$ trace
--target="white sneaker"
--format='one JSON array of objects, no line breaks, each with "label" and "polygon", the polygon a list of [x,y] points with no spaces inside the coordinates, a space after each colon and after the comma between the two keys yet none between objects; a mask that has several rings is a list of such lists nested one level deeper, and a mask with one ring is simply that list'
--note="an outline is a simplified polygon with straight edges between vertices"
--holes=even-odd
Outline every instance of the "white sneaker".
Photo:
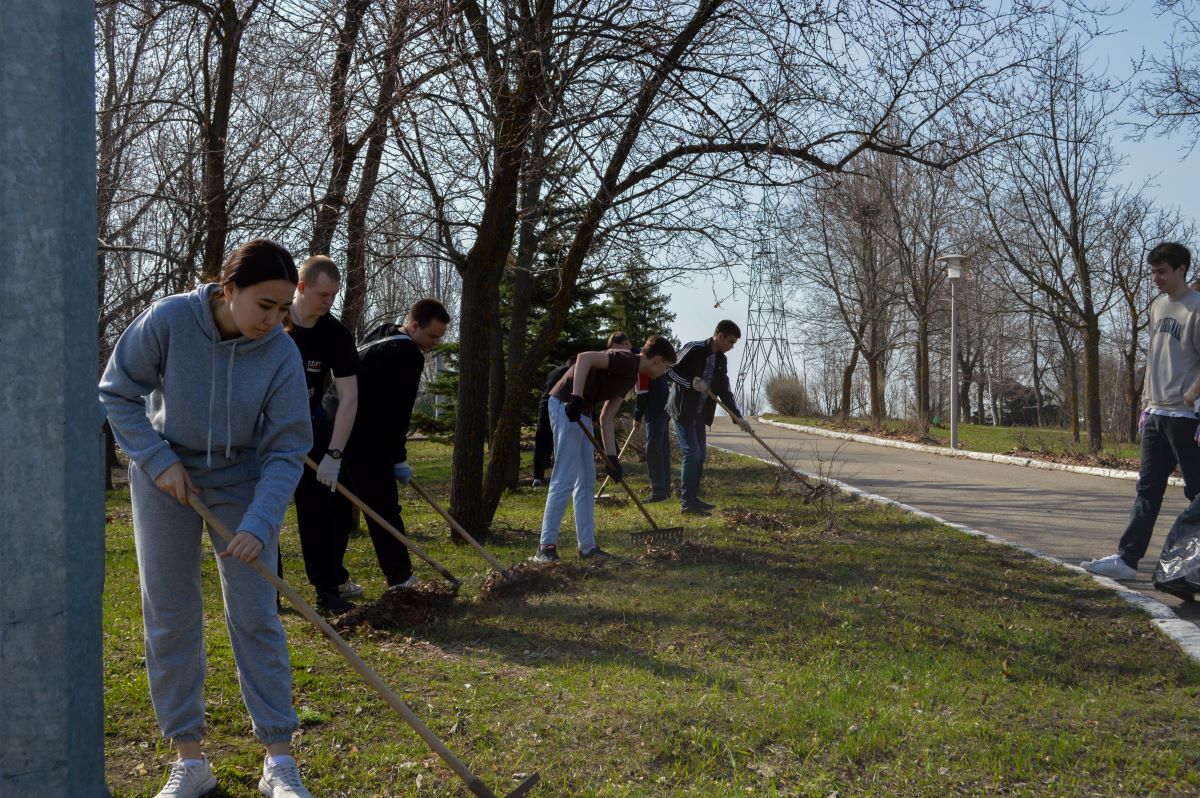
[{"label": "white sneaker", "polygon": [[264,758],[263,773],[259,783],[259,792],[268,798],[313,798],[311,793],[303,787],[297,765],[293,759],[285,764],[275,764],[269,755]]},{"label": "white sneaker", "polygon": [[213,773],[208,758],[204,757],[199,766],[188,767],[183,761],[178,759],[172,763],[169,777],[165,785],[155,798],[198,798],[208,793],[216,788],[217,782]]},{"label": "white sneaker", "polygon": [[1126,563],[1120,556],[1116,554],[1084,562],[1080,565],[1090,572],[1118,580],[1131,580],[1136,578],[1138,572]]},{"label": "white sneaker", "polygon": [[416,586],[419,582],[418,578],[414,575],[412,575],[406,580],[404,582],[389,586],[385,592],[390,592],[403,589],[408,589]]},{"label": "white sneaker", "polygon": [[338,593],[344,598],[352,598],[362,596],[364,592],[363,586],[354,582],[352,579],[348,579],[346,582],[338,586]]}]

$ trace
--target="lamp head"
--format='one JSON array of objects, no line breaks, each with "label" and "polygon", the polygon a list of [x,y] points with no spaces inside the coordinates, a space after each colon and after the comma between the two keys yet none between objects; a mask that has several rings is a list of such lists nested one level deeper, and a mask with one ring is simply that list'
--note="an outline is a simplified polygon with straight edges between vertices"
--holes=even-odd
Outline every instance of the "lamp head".
[{"label": "lamp head", "polygon": [[936,257],[936,262],[944,263],[947,271],[947,276],[952,280],[960,278],[964,274],[967,256],[959,254],[949,254]]}]

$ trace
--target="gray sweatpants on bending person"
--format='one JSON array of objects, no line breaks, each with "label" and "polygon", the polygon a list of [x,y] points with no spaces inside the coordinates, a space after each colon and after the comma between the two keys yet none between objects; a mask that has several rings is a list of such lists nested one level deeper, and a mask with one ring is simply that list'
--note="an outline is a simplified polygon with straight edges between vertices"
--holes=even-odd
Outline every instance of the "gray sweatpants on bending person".
[{"label": "gray sweatpants on bending person", "polygon": [[[153,706],[163,736],[176,742],[199,741],[205,731],[203,685],[206,668],[200,558],[204,555],[200,515],[157,488],[149,477],[132,462],[129,469],[135,538],[141,586],[147,672]],[[292,704],[290,664],[285,637],[277,612],[275,588],[249,565],[232,558],[217,558],[225,609],[225,619],[238,672],[241,695],[250,715],[255,736],[265,745],[289,741],[299,724]],[[228,487],[198,488],[201,498],[230,530],[235,532],[254,493],[255,481]],[[273,569],[277,559],[278,535],[261,550],[260,559]],[[209,536],[215,553],[224,550],[226,543],[210,530]]]}]

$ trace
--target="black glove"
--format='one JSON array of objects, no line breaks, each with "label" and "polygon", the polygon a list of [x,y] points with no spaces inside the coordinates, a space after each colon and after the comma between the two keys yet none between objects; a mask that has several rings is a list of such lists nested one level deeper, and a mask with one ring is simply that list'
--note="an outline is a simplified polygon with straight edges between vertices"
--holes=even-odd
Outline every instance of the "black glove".
[{"label": "black glove", "polygon": [[581,396],[576,395],[572,395],[571,400],[567,403],[565,411],[567,417],[570,422],[575,423],[580,421],[582,413],[582,406],[583,400]]},{"label": "black glove", "polygon": [[606,474],[610,477],[613,482],[617,483],[621,483],[623,476],[623,468],[619,460],[617,455],[606,455],[606,460],[604,469]]}]

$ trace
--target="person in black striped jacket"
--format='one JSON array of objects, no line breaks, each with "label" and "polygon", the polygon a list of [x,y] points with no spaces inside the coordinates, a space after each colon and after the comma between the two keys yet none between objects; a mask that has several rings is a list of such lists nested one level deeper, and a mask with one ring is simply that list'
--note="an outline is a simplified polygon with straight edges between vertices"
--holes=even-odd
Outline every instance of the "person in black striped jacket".
[{"label": "person in black striped jacket", "polygon": [[686,514],[709,514],[716,506],[701,499],[699,493],[706,453],[706,427],[711,426],[715,413],[715,404],[706,392],[710,389],[736,414],[735,423],[745,431],[750,432],[750,424],[744,417],[731,392],[726,355],[741,337],[740,327],[730,319],[718,322],[712,338],[687,343],[679,354],[676,364],[667,373],[671,384],[667,406],[669,415],[673,419],[682,454],[680,489],[681,510]]}]

